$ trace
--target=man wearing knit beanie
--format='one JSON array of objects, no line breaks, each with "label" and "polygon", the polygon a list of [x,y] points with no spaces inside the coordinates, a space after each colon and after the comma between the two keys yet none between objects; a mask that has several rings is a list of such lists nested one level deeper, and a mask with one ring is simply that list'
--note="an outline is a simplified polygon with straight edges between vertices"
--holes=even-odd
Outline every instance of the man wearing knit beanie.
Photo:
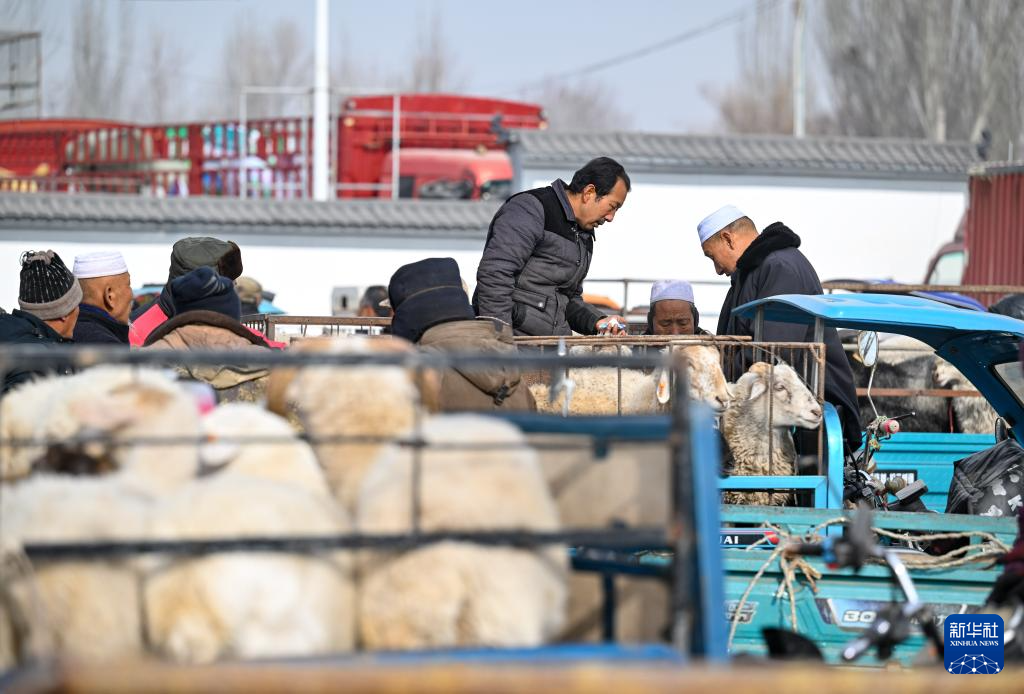
[{"label": "man wearing knit beanie", "polygon": [[[27,251],[21,258],[19,301],[20,308],[9,314],[0,315],[0,343],[46,345],[72,342],[72,336],[79,313],[79,304],[83,296],[80,284],[54,251]],[[44,373],[27,367],[17,366],[4,375],[3,392]],[[71,369],[58,369],[64,374]]]}]

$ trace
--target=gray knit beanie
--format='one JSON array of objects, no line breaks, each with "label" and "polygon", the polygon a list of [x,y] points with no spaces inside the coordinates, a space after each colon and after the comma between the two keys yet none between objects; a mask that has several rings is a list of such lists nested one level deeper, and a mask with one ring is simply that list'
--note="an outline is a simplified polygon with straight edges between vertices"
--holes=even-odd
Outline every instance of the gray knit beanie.
[{"label": "gray knit beanie", "polygon": [[21,310],[34,315],[41,320],[51,320],[68,315],[80,304],[83,294],[78,280],[64,264],[59,256],[51,250],[42,252],[28,251],[21,256],[19,303]]}]

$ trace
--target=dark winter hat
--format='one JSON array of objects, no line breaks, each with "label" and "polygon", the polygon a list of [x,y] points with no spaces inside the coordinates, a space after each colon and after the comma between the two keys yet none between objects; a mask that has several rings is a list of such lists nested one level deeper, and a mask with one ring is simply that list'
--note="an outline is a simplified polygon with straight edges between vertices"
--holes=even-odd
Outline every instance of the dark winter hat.
[{"label": "dark winter hat", "polygon": [[19,302],[20,308],[42,320],[50,320],[63,317],[71,313],[80,303],[83,295],[79,282],[64,264],[58,255],[50,249],[44,252],[28,251],[21,256]]},{"label": "dark winter hat", "polygon": [[240,302],[231,280],[216,273],[213,269],[204,266],[191,271],[172,281],[170,287],[175,316],[189,311],[204,310],[216,312],[238,320],[241,316]]},{"label": "dark winter hat", "polygon": [[200,267],[211,267],[219,274],[233,280],[242,275],[243,268],[239,246],[231,241],[223,241],[210,237],[190,237],[177,241],[172,249],[168,283],[181,276]]},{"label": "dark winter hat", "polygon": [[439,324],[459,320],[473,320],[475,315],[462,284],[459,267],[453,258],[430,258],[400,267],[391,278],[388,288],[389,300],[394,312],[391,328],[393,334],[416,343],[427,329]]}]

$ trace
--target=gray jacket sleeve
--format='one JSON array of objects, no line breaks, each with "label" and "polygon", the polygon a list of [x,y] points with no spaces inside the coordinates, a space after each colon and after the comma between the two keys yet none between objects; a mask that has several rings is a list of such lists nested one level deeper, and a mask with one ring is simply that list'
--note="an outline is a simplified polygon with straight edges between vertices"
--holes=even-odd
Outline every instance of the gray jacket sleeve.
[{"label": "gray jacket sleeve", "polygon": [[507,202],[499,212],[493,223],[477,272],[476,307],[477,315],[497,318],[511,325],[513,305],[511,294],[515,286],[516,277],[520,274],[543,237],[544,213],[540,201],[530,195],[519,195]]}]

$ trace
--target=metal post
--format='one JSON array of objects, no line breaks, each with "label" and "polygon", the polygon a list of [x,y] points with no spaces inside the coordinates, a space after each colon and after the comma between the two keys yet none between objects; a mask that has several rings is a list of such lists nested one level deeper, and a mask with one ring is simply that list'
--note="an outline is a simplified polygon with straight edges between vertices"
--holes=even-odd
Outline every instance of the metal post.
[{"label": "metal post", "polygon": [[798,137],[805,137],[805,91],[804,46],[806,19],[806,8],[803,0],[794,0],[795,17],[793,30],[792,63],[793,105],[793,136]]},{"label": "metal post", "polygon": [[[819,317],[815,319],[813,337],[815,343],[820,344],[824,342],[824,330],[825,328],[823,319]],[[818,359],[815,358],[812,365],[812,385],[816,397],[819,391],[819,381],[820,377]]]},{"label": "metal post", "polygon": [[316,0],[315,53],[315,66],[313,120],[313,198],[318,201],[328,200],[328,115],[329,103],[328,80],[328,34],[329,18],[328,0]]},{"label": "metal post", "polygon": [[400,129],[400,109],[401,95],[396,93],[393,97],[392,116],[392,145],[391,198],[396,201],[399,197],[400,191],[400,146],[401,142]]},{"label": "metal post", "polygon": [[239,197],[243,199],[247,197],[247,178],[246,163],[248,142],[247,141],[247,115],[246,111],[247,97],[247,90],[243,87],[240,93],[240,97],[239,111],[240,115],[239,124],[240,141],[239,152]]},{"label": "metal post", "polygon": [[764,323],[764,308],[763,305],[757,307],[755,314],[754,331],[754,341],[759,342],[763,341]]},{"label": "metal post", "polygon": [[672,422],[670,436],[672,451],[671,485],[672,491],[672,511],[675,555],[672,567],[672,586],[671,593],[672,615],[672,642],[680,655],[691,656],[694,643],[694,628],[697,622],[694,612],[695,581],[695,526],[693,460],[691,454],[690,404],[688,396],[688,371],[684,369],[676,373],[672,396]]}]

